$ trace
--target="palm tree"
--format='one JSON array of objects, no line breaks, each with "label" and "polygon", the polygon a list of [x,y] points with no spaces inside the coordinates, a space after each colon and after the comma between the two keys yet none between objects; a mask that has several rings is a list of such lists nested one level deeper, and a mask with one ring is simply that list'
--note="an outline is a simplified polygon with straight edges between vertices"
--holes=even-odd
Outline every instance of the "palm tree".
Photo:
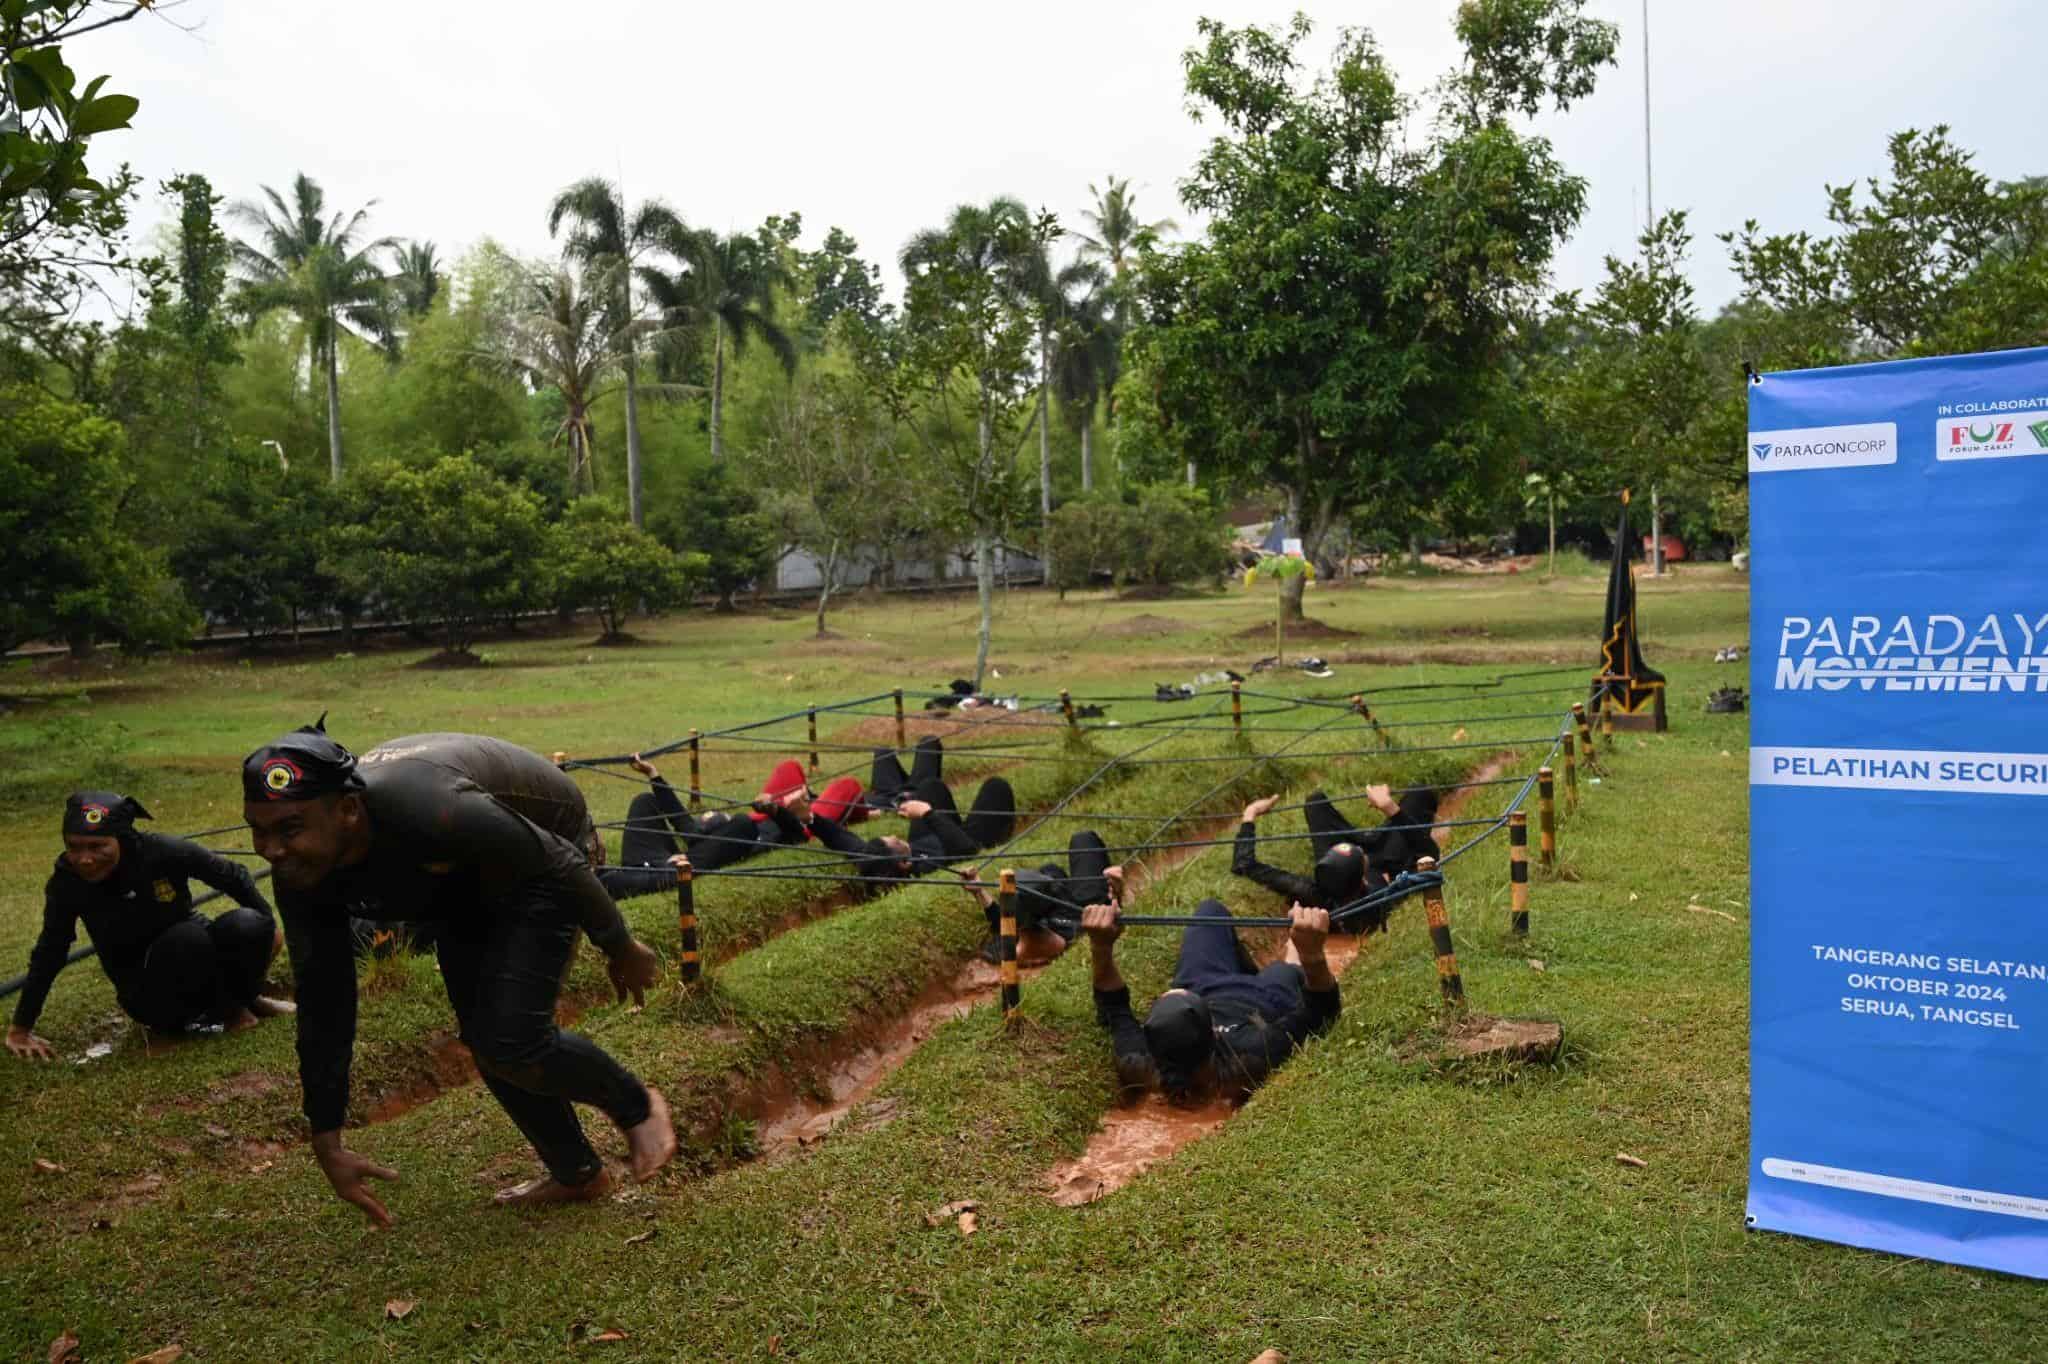
[{"label": "palm tree", "polygon": [[698,328],[711,326],[713,354],[710,421],[711,455],[714,462],[723,458],[722,418],[726,336],[730,334],[735,357],[756,337],[774,353],[786,372],[793,374],[798,360],[794,340],[777,322],[775,289],[791,287],[792,277],[779,249],[755,235],[735,234],[722,237],[708,231],[693,235],[687,272],[648,282],[671,323]]},{"label": "palm tree", "polygon": [[1121,282],[1137,250],[1159,234],[1177,229],[1177,223],[1168,217],[1145,224],[1138,217],[1129,180],[1111,175],[1106,178],[1107,189],[1099,190],[1091,183],[1088,190],[1095,200],[1095,208],[1080,215],[1094,231],[1074,234],[1082,244],[1081,256],[1108,266],[1115,279]]},{"label": "palm tree", "polygon": [[629,517],[635,527],[642,526],[642,458],[637,416],[639,339],[630,324],[638,318],[631,288],[636,276],[646,280],[653,268],[642,263],[649,257],[672,255],[691,235],[675,211],[658,200],[645,201],[636,209],[630,209],[617,185],[598,177],[588,177],[559,192],[550,207],[547,224],[552,237],[567,219],[573,226],[565,246],[569,257],[603,273],[613,292],[603,302],[610,311],[609,328],[624,339],[627,349],[623,368]]},{"label": "palm tree", "polygon": [[[492,349],[482,357],[500,371],[539,390],[553,388],[563,399],[564,413],[554,438],[568,445],[570,494],[595,490],[593,405],[625,383],[640,347],[660,344],[665,338],[657,323],[642,318],[618,323],[615,303],[619,287],[615,275],[626,268],[617,261],[579,271],[567,260],[546,271],[534,271],[525,282],[521,307],[506,317]],[[666,396],[686,396],[697,391],[680,385],[655,385]]]},{"label": "palm tree", "polygon": [[395,271],[391,279],[407,316],[416,319],[423,317],[431,310],[445,280],[434,243],[416,241],[399,246],[395,252]]},{"label": "palm tree", "polygon": [[313,372],[325,374],[331,477],[340,480],[343,458],[338,389],[338,351],[341,335],[350,333],[395,354],[396,334],[389,280],[375,260],[376,254],[396,247],[389,237],[359,244],[370,204],[350,215],[325,215],[324,195],[318,184],[302,173],[293,178],[290,203],[269,186],[260,187],[267,204],[245,200],[230,206],[230,215],[254,229],[258,242],[234,241],[233,259],[241,280],[237,304],[252,321],[280,309],[294,314],[306,331]]},{"label": "palm tree", "polygon": [[1115,316],[1110,279],[1093,261],[1070,268],[1085,291],[1067,300],[1064,321],[1056,336],[1051,385],[1070,424],[1078,430],[1081,443],[1081,479],[1083,493],[1093,490],[1093,423],[1098,405],[1114,388],[1120,369],[1121,330]]}]

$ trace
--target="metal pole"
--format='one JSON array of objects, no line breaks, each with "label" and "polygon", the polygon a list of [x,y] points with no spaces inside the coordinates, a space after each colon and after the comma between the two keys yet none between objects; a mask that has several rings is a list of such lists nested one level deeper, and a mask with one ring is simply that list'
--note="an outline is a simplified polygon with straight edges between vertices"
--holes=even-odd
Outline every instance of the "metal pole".
[{"label": "metal pole", "polygon": [[1232,714],[1234,733],[1241,735],[1242,731],[1242,695],[1240,682],[1233,681],[1231,685],[1232,689]]},{"label": "metal pole", "polygon": [[900,750],[907,747],[903,692],[902,688],[896,688],[893,693],[895,709],[896,739],[896,747]]},{"label": "metal pole", "polygon": [[809,773],[816,775],[820,765],[817,749],[818,742],[817,733],[817,708],[813,705],[807,711],[810,750],[809,755]]},{"label": "metal pole", "polygon": [[689,803],[692,810],[701,810],[703,802],[700,771],[700,732],[693,728],[689,734],[688,744],[690,776],[689,785]]}]

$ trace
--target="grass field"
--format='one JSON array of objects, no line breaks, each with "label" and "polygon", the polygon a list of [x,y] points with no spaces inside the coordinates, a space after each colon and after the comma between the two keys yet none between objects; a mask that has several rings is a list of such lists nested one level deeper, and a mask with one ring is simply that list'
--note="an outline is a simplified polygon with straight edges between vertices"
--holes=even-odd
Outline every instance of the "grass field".
[{"label": "grass field", "polygon": [[[1476,1008],[1561,1021],[1567,1047],[1550,1067],[1449,1067],[1411,1058],[1438,1026],[1434,970],[1418,904],[1405,905],[1344,973],[1344,1018],[1223,1127],[1099,1203],[1068,1210],[1045,1196],[1046,1172],[1081,1148],[1114,1097],[1108,1054],[1089,1007],[1085,951],[1053,964],[1025,987],[1025,1026],[1006,1037],[991,1007],[943,1024],[830,1138],[791,1159],[750,1159],[761,1096],[817,1086],[836,1049],[895,1016],[974,953],[981,915],[956,888],[913,885],[850,907],[819,883],[706,879],[698,891],[713,973],[634,1012],[603,1002],[595,953],[572,976],[579,1026],[672,1096],[690,1146],[670,1174],[599,1205],[530,1215],[487,1208],[490,1188],[530,1169],[530,1155],[480,1086],[458,1084],[350,1140],[403,1172],[385,1234],[333,1199],[302,1147],[289,1024],[148,1054],[90,964],[65,972],[39,1025],[66,1059],[53,1067],[0,1063],[0,1356],[38,1359],[61,1330],[75,1330],[89,1359],[124,1359],[177,1342],[200,1359],[738,1359],[1245,1360],[1274,1345],[1295,1359],[2025,1358],[2048,1327],[2048,1306],[2028,1282],[1744,1231],[1747,1010],[1746,722],[1699,712],[1707,689],[1743,680],[1710,658],[1747,629],[1741,579],[1696,567],[1641,592],[1648,651],[1675,689],[1671,735],[1623,740],[1562,830],[1559,873],[1536,876],[1531,937],[1508,936],[1505,843],[1489,842],[1450,869],[1446,894],[1465,981]],[[225,657],[0,671],[0,826],[0,975],[26,962],[65,791],[84,783],[133,790],[169,832],[237,822],[236,760],[272,734],[331,709],[330,729],[357,748],[423,729],[481,729],[544,751],[606,754],[899,685],[916,697],[972,666],[971,599],[855,604],[818,643],[801,611],[641,623],[642,647],[594,650],[580,634],[497,642],[483,670],[419,671],[423,649],[247,662]],[[1333,660],[1335,679],[1282,675],[1259,689],[1311,696],[1362,690],[1406,743],[1479,746],[1371,757],[1358,728],[1253,735],[1259,751],[1296,744],[1279,765],[1197,762],[1106,775],[1031,846],[1116,813],[1193,811],[1178,837],[1268,789],[1453,778],[1506,751],[1524,771],[1554,724],[1499,718],[1563,706],[1568,693],[1430,707],[1391,688],[1592,661],[1602,581],[1524,577],[1431,577],[1314,591],[1310,614],[1347,634],[1291,644]],[[993,690],[1131,696],[1269,652],[1263,591],[1135,603],[1019,592],[1000,601]],[[355,1100],[430,1092],[450,1020],[430,959],[378,965],[365,987]],[[1137,735],[1108,733],[1072,753],[1060,742],[955,767],[961,788],[1000,766],[1040,810]],[[1138,910],[1164,913],[1217,893],[1245,913],[1271,913],[1274,898],[1231,879],[1220,847],[1199,852],[1147,885]],[[773,758],[802,748],[800,722],[775,746],[707,758],[707,789],[749,792]],[[1164,985],[1173,937],[1132,930],[1119,953],[1139,997]],[[677,946],[672,901],[629,901],[628,916],[666,954]],[[1227,758],[1230,734],[1166,734],[1148,757]],[[855,749],[892,728],[887,718],[824,715],[820,737]],[[634,785],[584,773],[598,818],[620,818]],[[1214,698],[1173,707],[1118,700],[1111,718],[1194,717]],[[981,1204],[973,1237],[923,1214],[961,1198]],[[1008,753],[1059,733],[997,728]],[[1487,787],[1465,813],[1497,812],[1513,788]],[[1285,711],[1253,723],[1303,726],[1335,713]],[[865,760],[827,747],[825,769]],[[113,1054],[73,1065],[98,1040]]]}]

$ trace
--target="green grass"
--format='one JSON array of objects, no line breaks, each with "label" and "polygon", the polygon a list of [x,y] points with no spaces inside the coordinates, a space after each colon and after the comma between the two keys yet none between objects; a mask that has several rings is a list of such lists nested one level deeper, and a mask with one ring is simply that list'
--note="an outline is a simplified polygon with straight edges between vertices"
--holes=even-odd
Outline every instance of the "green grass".
[{"label": "green grass", "polygon": [[[596,1004],[579,1025],[673,1095],[698,1140],[689,1167],[601,1206],[527,1217],[483,1208],[492,1181],[531,1168],[515,1132],[474,1084],[351,1139],[402,1170],[393,1233],[372,1233],[323,1183],[294,1140],[297,1093],[286,1026],[144,1056],[89,965],[61,978],[41,1028],[69,1057],[107,1036],[116,1052],[91,1066],[0,1066],[0,1203],[6,1206],[0,1348],[24,1358],[75,1326],[92,1357],[127,1357],[177,1340],[207,1359],[560,1357],[583,1332],[624,1330],[605,1358],[1244,1360],[1273,1344],[1300,1360],[1371,1358],[2015,1358],[2048,1322],[2030,1283],[1743,1231],[1747,977],[1744,719],[1698,713],[1705,690],[1738,679],[1707,661],[1746,629],[1740,578],[1694,568],[1642,592],[1649,653],[1674,678],[1673,735],[1625,739],[1562,833],[1560,874],[1536,877],[1531,938],[1509,938],[1504,843],[1488,842],[1450,869],[1447,901],[1473,1006],[1563,1022],[1567,1049],[1556,1066],[1504,1071],[1403,1060],[1438,1023],[1433,963],[1414,904],[1345,973],[1345,1017],[1220,1130],[1101,1204],[1061,1210],[1040,1191],[1046,1170],[1080,1149],[1112,1096],[1107,1051],[1090,1011],[1084,953],[1057,962],[1026,986],[1024,1029],[1004,1037],[990,1008],[939,1028],[853,1120],[815,1151],[783,1164],[725,1162],[747,1139],[725,1104],[771,1075],[802,1084],[833,1038],[895,1008],[974,949],[981,916],[956,888],[911,886],[785,929],[814,884],[706,878],[698,896],[710,953],[731,955],[696,992],[666,992],[643,1012]],[[240,753],[331,705],[330,728],[358,746],[423,728],[481,728],[543,750],[607,753],[897,684],[918,691],[965,671],[972,647],[970,602],[862,604],[832,621],[842,640],[811,646],[804,618],[685,618],[636,627],[648,647],[604,652],[552,637],[493,644],[494,668],[464,674],[409,671],[422,650],[246,666],[210,657],[56,677],[19,667],[0,673],[0,691],[34,698],[0,723],[0,961],[26,958],[64,790],[88,782],[132,788],[171,830],[234,822]],[[1434,577],[1312,592],[1311,614],[1356,636],[1289,643],[1334,660],[1336,679],[1259,678],[1254,687],[1323,694],[1590,660],[1601,581]],[[1131,695],[1263,653],[1264,594],[1143,603],[1014,594],[996,628],[1002,689]],[[418,1074],[428,1034],[451,1025],[430,962],[386,968],[363,1006],[357,1095]],[[1260,771],[1201,807],[1213,815],[1274,784],[1445,775],[1485,760],[1488,749],[1381,760],[1325,757],[1317,739],[1281,774]],[[1154,768],[1095,788],[1030,845],[1057,846],[1092,813],[1169,812],[1232,772],[1221,765]],[[1246,913],[1270,912],[1274,898],[1227,877],[1228,850],[1211,849],[1148,886],[1141,909],[1166,910],[1217,893]],[[1514,714],[1549,697],[1430,708],[1390,691],[1373,703],[1382,720],[1445,720],[1397,735],[1443,741],[1452,716]],[[1173,935],[1132,930],[1119,953],[1139,994],[1164,985]],[[1010,766],[1026,806],[1041,808],[1073,780],[1069,763]],[[709,758],[707,788],[750,790],[776,751]],[[983,1203],[979,1234],[926,1228],[921,1213],[959,1197]],[[673,949],[673,903],[659,897],[628,904],[649,941]],[[632,784],[585,776],[599,818],[621,818]],[[1159,756],[1227,753],[1227,734],[1169,738]],[[1180,709],[1119,701],[1110,714],[1127,722]],[[593,998],[601,975],[592,955],[571,984]],[[1465,813],[1497,810],[1509,789],[1487,788]],[[387,1299],[419,1301],[405,1321],[383,1320]],[[1475,739],[1524,729],[1465,722]]]}]

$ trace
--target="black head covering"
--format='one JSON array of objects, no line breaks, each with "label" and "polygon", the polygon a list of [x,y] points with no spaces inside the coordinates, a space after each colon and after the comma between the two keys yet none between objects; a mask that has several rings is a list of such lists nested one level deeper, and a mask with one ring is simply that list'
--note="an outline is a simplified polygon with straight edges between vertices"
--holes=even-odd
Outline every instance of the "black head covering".
[{"label": "black head covering", "polygon": [[1169,993],[1155,1001],[1142,1028],[1159,1075],[1161,1085],[1170,1095],[1190,1090],[1196,1073],[1214,1051],[1214,1034],[1209,1006],[1200,996],[1190,993]]},{"label": "black head covering", "polygon": [[355,755],[324,732],[325,712],[313,726],[303,726],[252,752],[244,761],[242,772],[245,802],[302,801],[364,788]]},{"label": "black head covering", "polygon": [[108,791],[88,790],[71,793],[65,802],[62,831],[65,835],[124,838],[134,833],[134,820],[152,818],[148,811],[134,798]]},{"label": "black head covering", "polygon": [[1367,860],[1363,849],[1354,843],[1342,843],[1323,854],[1316,862],[1314,868],[1314,881],[1325,908],[1337,908],[1356,897],[1364,882]]}]

